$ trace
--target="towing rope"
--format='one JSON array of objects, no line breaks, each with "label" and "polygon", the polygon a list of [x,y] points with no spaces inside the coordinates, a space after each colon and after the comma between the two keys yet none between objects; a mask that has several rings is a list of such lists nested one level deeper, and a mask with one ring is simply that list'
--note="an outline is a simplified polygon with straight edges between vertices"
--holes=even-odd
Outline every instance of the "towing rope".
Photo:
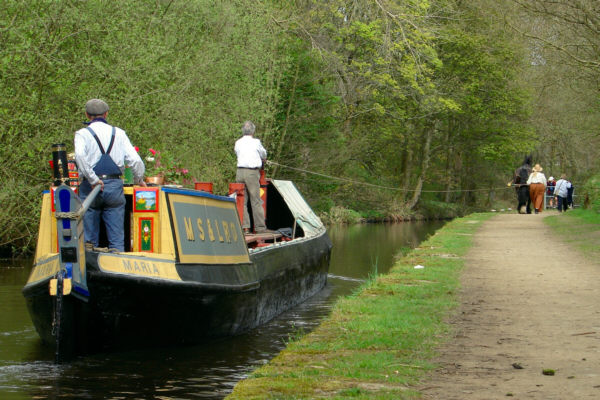
[{"label": "towing rope", "polygon": [[[399,191],[406,192],[415,192],[418,190],[412,189],[407,189],[385,186],[373,184],[365,182],[361,182],[346,178],[333,176],[284,165],[273,161],[267,160],[266,163],[270,165],[274,165],[285,168],[326,178],[334,180],[337,180],[359,185],[364,185],[382,189]],[[461,189],[439,190],[421,190],[422,193],[436,193],[459,192],[479,192],[495,190],[502,190],[511,189],[513,186],[503,186],[505,187],[481,189]]]}]

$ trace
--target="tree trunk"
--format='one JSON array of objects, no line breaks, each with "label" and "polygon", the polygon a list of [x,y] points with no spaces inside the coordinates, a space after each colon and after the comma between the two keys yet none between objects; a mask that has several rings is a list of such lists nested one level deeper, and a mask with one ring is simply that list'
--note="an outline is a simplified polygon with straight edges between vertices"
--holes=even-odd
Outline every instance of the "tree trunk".
[{"label": "tree trunk", "polygon": [[409,146],[409,140],[407,135],[404,141],[404,154],[402,167],[403,169],[403,176],[402,180],[403,198],[404,200],[408,199],[408,192],[410,184],[411,169],[412,161],[412,150]]},{"label": "tree trunk", "polygon": [[433,129],[426,129],[425,142],[423,148],[422,160],[421,169],[414,191],[412,198],[408,204],[410,209],[414,209],[420,199],[422,191],[423,182],[429,166],[430,153],[431,143],[433,135]]},{"label": "tree trunk", "polygon": [[[299,60],[296,64],[296,68],[292,87],[289,98],[288,105],[286,112],[286,117],[283,130],[278,144],[277,150],[274,157],[275,161],[279,162],[283,146],[284,145],[291,112],[295,96],[300,66]],[[277,177],[276,176],[278,168],[275,164],[272,174],[273,177]]]},{"label": "tree trunk", "polygon": [[449,120],[447,129],[445,133],[444,143],[446,144],[446,159],[445,178],[446,182],[445,185],[445,189],[444,202],[449,203],[451,199],[452,179],[453,175],[451,166],[452,166],[451,160],[452,158],[452,147],[450,143],[450,136],[452,128],[452,122],[453,121]]}]

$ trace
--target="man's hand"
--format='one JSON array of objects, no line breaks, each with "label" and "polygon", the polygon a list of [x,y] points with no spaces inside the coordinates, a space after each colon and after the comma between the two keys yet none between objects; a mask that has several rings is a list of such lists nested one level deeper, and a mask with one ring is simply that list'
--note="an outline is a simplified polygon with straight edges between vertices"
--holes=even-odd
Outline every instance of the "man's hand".
[{"label": "man's hand", "polygon": [[147,186],[146,182],[142,180],[141,182],[136,185],[143,187],[147,187]]},{"label": "man's hand", "polygon": [[98,180],[98,182],[94,185],[91,187],[93,188],[97,186],[98,185],[102,186],[101,187],[101,191],[103,191],[104,187],[104,182],[102,180]]}]

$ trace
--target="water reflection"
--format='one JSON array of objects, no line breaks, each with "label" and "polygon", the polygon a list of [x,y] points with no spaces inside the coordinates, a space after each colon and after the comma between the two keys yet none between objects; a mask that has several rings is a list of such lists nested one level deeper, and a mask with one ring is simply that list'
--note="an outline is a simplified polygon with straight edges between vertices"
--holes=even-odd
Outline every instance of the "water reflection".
[{"label": "water reflection", "polygon": [[414,247],[441,226],[440,222],[429,223],[410,223],[386,225],[377,224],[330,228],[329,232],[334,246],[332,254],[328,284],[322,291],[294,309],[283,314],[269,323],[246,334],[192,347],[162,348],[124,353],[103,354],[82,358],[65,365],[53,365],[53,353],[42,347],[29,318],[21,291],[31,269],[29,260],[14,264],[0,263],[0,399],[67,398],[143,399],[156,397],[165,399],[186,398],[220,399],[227,395],[236,383],[259,365],[267,362],[282,349],[290,338],[312,330],[329,311],[337,296],[348,294],[373,273],[384,273],[392,266],[399,249]]},{"label": "water reflection", "polygon": [[371,274],[387,272],[394,263],[394,259],[399,253],[415,247],[428,235],[444,223],[440,222],[415,222],[413,223],[387,224],[388,225],[376,224],[356,225],[348,227],[342,226],[331,227],[328,231],[334,244],[330,274],[342,277],[365,279]]}]

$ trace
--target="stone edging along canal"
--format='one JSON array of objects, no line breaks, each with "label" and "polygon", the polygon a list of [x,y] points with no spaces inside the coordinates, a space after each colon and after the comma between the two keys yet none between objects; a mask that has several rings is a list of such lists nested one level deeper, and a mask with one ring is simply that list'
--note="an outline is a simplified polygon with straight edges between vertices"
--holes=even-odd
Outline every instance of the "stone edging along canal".
[{"label": "stone edging along canal", "polygon": [[495,214],[473,214],[450,222],[396,263],[389,273],[371,278],[353,294],[338,299],[329,316],[312,332],[288,343],[287,347],[267,364],[257,369],[246,379],[239,382],[227,399],[306,398],[351,397],[389,399],[420,397],[414,387],[420,378],[435,367],[431,361],[438,345],[449,337],[448,317],[456,309],[460,272],[464,265],[463,257],[472,245],[472,236],[481,224]]}]

